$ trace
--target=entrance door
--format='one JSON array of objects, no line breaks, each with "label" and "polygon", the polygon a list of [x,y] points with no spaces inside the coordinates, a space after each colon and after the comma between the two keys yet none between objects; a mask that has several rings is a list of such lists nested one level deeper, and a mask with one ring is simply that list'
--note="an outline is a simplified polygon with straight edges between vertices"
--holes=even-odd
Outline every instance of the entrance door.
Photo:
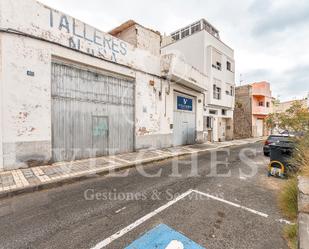
[{"label": "entrance door", "polygon": [[174,119],[173,134],[173,145],[175,146],[182,145],[191,144],[195,143],[196,134],[196,120],[195,101],[194,97],[193,97],[176,92],[174,94],[174,116],[173,121]]},{"label": "entrance door", "polygon": [[182,125],[182,144],[187,144],[189,143],[188,139],[189,137],[189,133],[188,135],[189,131],[188,122],[183,122]]},{"label": "entrance door", "polygon": [[93,116],[92,119],[92,147],[94,150],[95,155],[93,156],[102,156],[108,154],[108,138],[109,130],[108,117],[104,116]]},{"label": "entrance door", "polygon": [[263,135],[263,128],[264,124],[263,119],[257,119],[256,123],[257,127],[257,137],[262,137]]}]

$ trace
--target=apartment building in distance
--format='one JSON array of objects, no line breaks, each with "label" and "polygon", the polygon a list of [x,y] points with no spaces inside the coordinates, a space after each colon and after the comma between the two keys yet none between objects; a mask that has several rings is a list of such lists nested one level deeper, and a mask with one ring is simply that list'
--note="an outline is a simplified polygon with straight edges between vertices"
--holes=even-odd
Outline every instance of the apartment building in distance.
[{"label": "apartment building in distance", "polygon": [[174,32],[169,36],[163,37],[162,44],[162,54],[167,53],[174,53],[204,74],[209,77],[207,91],[204,92],[204,135],[206,140],[211,141],[221,141],[233,139],[233,119],[235,79],[235,70],[234,51],[220,39],[219,31],[212,25],[204,19],[202,19]]},{"label": "apartment building in distance", "polygon": [[291,108],[294,103],[300,103],[303,107],[308,108],[309,108],[309,99],[307,96],[306,98],[300,99],[299,100],[283,101],[284,102],[276,101],[274,102],[273,109],[274,113],[281,113],[285,112],[290,108]]},{"label": "apartment building in distance", "polygon": [[269,82],[263,81],[236,87],[235,96],[234,124],[234,138],[241,138],[258,137],[265,136],[269,134],[269,130],[267,127],[265,122],[268,115],[273,112],[273,100]]}]

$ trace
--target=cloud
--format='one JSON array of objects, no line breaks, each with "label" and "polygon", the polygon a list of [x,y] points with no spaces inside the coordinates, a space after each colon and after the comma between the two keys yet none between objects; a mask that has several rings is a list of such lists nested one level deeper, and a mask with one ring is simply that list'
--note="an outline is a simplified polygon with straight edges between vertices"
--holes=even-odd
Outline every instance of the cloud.
[{"label": "cloud", "polygon": [[263,0],[254,2],[249,8],[249,10],[259,17],[258,21],[252,30],[252,34],[256,36],[262,36],[266,34],[270,34],[272,32],[282,32],[290,29],[295,32],[295,30],[299,25],[306,24],[309,20],[309,1],[292,1],[282,6],[277,7],[273,5],[268,1]]},{"label": "cloud", "polygon": [[245,80],[244,83],[248,83],[261,81],[266,80],[270,82],[274,98],[280,96],[280,100],[291,100],[297,98],[301,98],[306,97],[309,92],[309,64],[305,65],[300,65],[283,71],[279,74],[275,73],[268,69],[262,69],[252,70],[245,73],[242,77]]}]

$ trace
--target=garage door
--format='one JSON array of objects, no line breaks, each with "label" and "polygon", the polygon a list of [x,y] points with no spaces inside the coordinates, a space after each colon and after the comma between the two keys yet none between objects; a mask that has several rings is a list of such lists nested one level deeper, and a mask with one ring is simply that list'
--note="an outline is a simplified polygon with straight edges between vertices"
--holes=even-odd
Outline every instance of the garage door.
[{"label": "garage door", "polygon": [[52,65],[52,135],[53,161],[63,161],[86,158],[133,151],[134,107],[134,92],[133,81],[130,79],[123,78],[93,70],[89,70],[78,66],[54,62]]},{"label": "garage door", "polygon": [[257,124],[257,137],[259,137],[263,136],[263,119],[257,119],[256,126]]},{"label": "garage door", "polygon": [[195,120],[196,118],[195,101],[194,97],[193,97],[176,92],[174,94],[174,110],[173,141],[173,145],[175,146],[195,143],[196,124]]}]

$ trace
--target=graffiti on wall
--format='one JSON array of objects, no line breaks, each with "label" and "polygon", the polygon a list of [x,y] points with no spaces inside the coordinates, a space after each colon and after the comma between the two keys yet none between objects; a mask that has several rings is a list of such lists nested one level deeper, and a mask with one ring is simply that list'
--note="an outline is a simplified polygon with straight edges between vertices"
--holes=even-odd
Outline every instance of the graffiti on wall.
[{"label": "graffiti on wall", "polygon": [[[69,34],[68,42],[68,46],[73,49],[85,51],[90,54],[117,62],[117,57],[127,55],[127,44],[120,40],[104,33],[74,18],[64,14],[52,9],[48,8],[50,12],[49,19],[49,25],[51,28],[55,28],[62,32]],[[89,46],[87,47],[81,47],[84,40]]]}]

